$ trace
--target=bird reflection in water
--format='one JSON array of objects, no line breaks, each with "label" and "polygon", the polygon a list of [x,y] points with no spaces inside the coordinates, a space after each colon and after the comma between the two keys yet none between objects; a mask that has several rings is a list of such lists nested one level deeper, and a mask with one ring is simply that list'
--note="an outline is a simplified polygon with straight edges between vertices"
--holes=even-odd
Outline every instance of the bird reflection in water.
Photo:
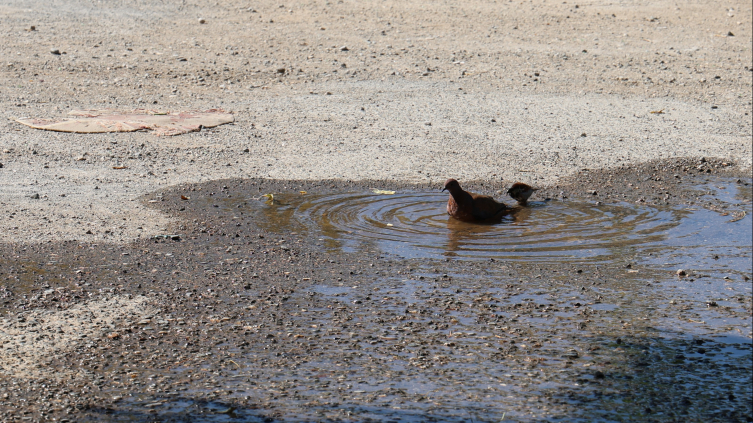
[{"label": "bird reflection in water", "polygon": [[481,241],[485,238],[490,238],[502,236],[500,226],[515,225],[524,224],[531,217],[532,209],[528,207],[516,206],[509,207],[506,214],[498,219],[479,222],[467,222],[449,217],[446,224],[448,240],[446,248],[443,255],[447,257],[457,257],[459,251],[469,252],[482,249],[488,252],[490,243]]}]

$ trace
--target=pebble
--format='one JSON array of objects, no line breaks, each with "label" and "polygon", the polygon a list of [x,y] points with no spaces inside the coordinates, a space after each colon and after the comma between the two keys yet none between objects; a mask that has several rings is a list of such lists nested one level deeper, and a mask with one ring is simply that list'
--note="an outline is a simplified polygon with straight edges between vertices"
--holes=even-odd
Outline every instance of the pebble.
[{"label": "pebble", "polygon": [[59,49],[52,49],[50,52],[51,54],[56,55],[61,55],[61,53]]},{"label": "pebble", "polygon": [[[137,408],[134,413],[155,413],[150,417],[194,421],[227,412],[233,419],[244,420],[247,404],[281,414],[300,412],[308,422],[318,419],[302,403],[336,414],[339,402],[353,403],[354,416],[332,415],[332,421],[364,419],[357,407],[365,403],[397,404],[408,410],[441,402],[447,411],[474,395],[479,406],[524,412],[528,409],[516,405],[516,398],[535,397],[531,389],[549,376],[603,385],[605,379],[616,388],[630,390],[633,371],[620,368],[627,361],[633,362],[631,349],[647,351],[641,339],[612,326],[613,315],[602,321],[599,313],[588,313],[594,330],[608,328],[607,337],[590,337],[577,325],[597,294],[581,287],[572,299],[563,294],[571,289],[572,272],[582,281],[590,281],[595,267],[585,264],[564,272],[548,264],[537,265],[531,275],[512,265],[497,276],[488,277],[488,262],[474,264],[450,262],[408,263],[366,255],[328,255],[307,248],[305,242],[283,240],[255,228],[245,232],[249,220],[201,218],[196,227],[214,227],[216,242],[193,241],[201,235],[186,228],[182,244],[149,241],[148,251],[128,247],[97,250],[112,260],[86,258],[86,249],[80,249],[81,267],[72,269],[71,277],[89,280],[76,288],[80,296],[109,294],[110,289],[132,290],[139,281],[163,310],[101,328],[100,337],[90,336],[76,358],[86,360],[82,368],[86,373],[102,354],[113,356],[84,383],[112,386],[104,399],[68,385],[26,391],[23,396],[57,406],[61,395],[60,410],[49,415],[59,420],[69,405],[75,422],[83,420],[85,406],[108,407],[107,399],[124,401],[113,409]],[[678,353],[694,354],[699,346],[659,341],[667,349],[638,363],[656,363],[656,370],[686,386],[689,379],[717,394],[730,371],[710,367],[699,373],[666,364]],[[439,380],[456,389],[419,393],[399,388],[401,380],[424,381]],[[620,284],[619,278],[597,277],[604,303],[616,302],[609,289]],[[135,262],[126,279],[108,276],[125,260]],[[48,261],[47,254],[32,253],[31,248],[24,253],[39,263]],[[52,283],[46,276],[35,293],[47,294]],[[143,326],[165,329],[174,322],[176,331],[144,332]],[[302,254],[291,261],[292,255],[281,251],[289,245]],[[506,388],[486,389],[489,376]],[[641,296],[634,296],[634,310],[644,311]],[[708,341],[706,358],[717,351],[715,341]],[[562,313],[561,324],[541,313]],[[531,300],[548,292],[547,306]],[[686,394],[695,403],[707,404],[701,395]],[[671,408],[670,402],[651,407],[663,412]],[[0,381],[0,392],[14,392],[12,387]],[[528,361],[540,357],[553,358],[552,363]],[[667,397],[682,389],[667,385]],[[626,314],[619,317],[630,323],[641,323]],[[66,263],[65,248],[55,260]],[[55,392],[54,401],[44,397],[43,392]],[[191,193],[192,202],[200,202],[200,193]],[[638,401],[648,396],[635,390]],[[252,301],[257,308],[241,308]],[[199,400],[179,393],[189,391]],[[235,188],[225,180],[224,190]],[[451,414],[446,421],[462,419]],[[544,275],[540,283],[532,275]],[[687,303],[701,309],[705,304]],[[582,350],[585,360],[576,360]]]}]

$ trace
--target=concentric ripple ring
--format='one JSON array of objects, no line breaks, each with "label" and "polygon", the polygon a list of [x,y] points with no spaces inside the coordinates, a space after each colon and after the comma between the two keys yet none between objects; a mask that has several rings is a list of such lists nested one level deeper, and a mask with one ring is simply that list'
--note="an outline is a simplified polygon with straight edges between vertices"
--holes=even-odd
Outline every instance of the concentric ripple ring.
[{"label": "concentric ripple ring", "polygon": [[280,194],[274,196],[274,201],[252,201],[243,203],[259,211],[260,224],[280,233],[295,231],[317,236],[326,246],[352,252],[377,248],[382,252],[409,258],[432,258],[453,257],[469,259],[477,258],[511,260],[604,261],[648,249],[664,240],[669,229],[678,225],[686,213],[681,210],[623,203],[604,205],[566,201],[533,202],[527,207],[520,207],[501,222],[493,225],[468,224],[449,218],[445,211],[447,195],[433,192],[409,192],[386,195],[363,192],[336,194]]}]

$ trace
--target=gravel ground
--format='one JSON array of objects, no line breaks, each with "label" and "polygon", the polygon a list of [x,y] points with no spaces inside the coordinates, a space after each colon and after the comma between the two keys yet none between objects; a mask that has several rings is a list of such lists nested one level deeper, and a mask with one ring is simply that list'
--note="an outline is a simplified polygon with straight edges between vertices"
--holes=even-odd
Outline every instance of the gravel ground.
[{"label": "gravel ground", "polygon": [[[413,2],[384,2],[372,5],[349,2],[287,4],[122,2],[105,6],[84,1],[49,2],[9,1],[0,6],[3,18],[0,108],[7,120],[0,124],[0,206],[7,217],[0,222],[0,236],[4,242],[67,240],[127,242],[156,233],[173,219],[140,206],[136,199],[152,191],[177,184],[231,178],[390,180],[439,184],[447,178],[549,184],[584,168],[597,169],[672,157],[711,157],[729,160],[745,170],[751,169],[751,6],[745,1],[723,6],[713,2],[677,6],[669,1],[626,5],[469,2],[428,6]],[[148,107],[172,110],[223,108],[236,114],[236,124],[175,138],[157,138],[147,134],[83,135],[47,132],[26,128],[12,120],[21,117],[62,117],[71,109]]]},{"label": "gravel ground", "polygon": [[[0,327],[3,396],[0,411],[3,420],[62,421],[351,421],[386,420],[409,421],[548,421],[557,420],[750,421],[750,363],[751,345],[750,267],[706,269],[699,261],[679,280],[672,265],[651,265],[650,252],[621,253],[606,261],[434,260],[402,258],[369,245],[350,253],[324,246],[313,229],[290,233],[286,221],[259,193],[318,194],[365,191],[385,181],[357,183],[247,179],[180,185],[143,199],[145,205],[182,218],[173,235],[126,244],[71,242],[4,245],[1,252],[2,306],[8,315]],[[594,193],[582,190],[582,181],[601,182],[597,197],[605,204],[646,204],[658,207],[706,208],[728,219],[744,209],[747,220],[725,224],[750,226],[751,180],[716,161],[678,160],[606,172],[584,172],[536,195],[545,198],[567,198],[568,204],[593,203]],[[744,196],[731,202],[700,187],[730,180]],[[693,295],[686,290],[699,288],[723,277],[727,292]],[[671,196],[644,196],[659,181],[674,184]],[[423,192],[431,186],[397,183],[391,187],[404,192]],[[731,257],[717,250],[723,264]]]},{"label": "gravel ground", "polygon": [[[628,248],[607,261],[409,259],[371,244],[351,250],[288,227],[291,217],[260,206],[266,193],[326,195],[382,188],[423,195],[453,176],[469,189],[495,195],[516,180],[542,187],[534,199],[572,204],[643,205],[687,219],[699,208],[722,218],[724,228],[750,226],[752,8],[748,2],[638,3],[463,2],[430,5],[410,1],[277,3],[124,1],[105,5],[82,1],[50,2],[9,0],[0,4],[0,111],[0,244],[0,421],[384,421],[581,421],[751,421],[750,358],[751,272],[748,253],[724,254],[716,243],[680,277],[645,251]],[[235,114],[235,123],[176,137],[157,137],[144,133],[82,135],[33,130],[14,121],[22,117],[61,117],[73,109],[142,107],[170,110],[224,109]],[[237,214],[226,205],[242,200]]]}]

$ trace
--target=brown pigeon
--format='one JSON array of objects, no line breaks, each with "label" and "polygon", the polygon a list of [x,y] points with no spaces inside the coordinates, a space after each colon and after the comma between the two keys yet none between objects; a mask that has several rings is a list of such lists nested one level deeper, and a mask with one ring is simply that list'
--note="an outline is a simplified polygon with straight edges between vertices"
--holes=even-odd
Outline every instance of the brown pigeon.
[{"label": "brown pigeon", "polygon": [[489,221],[499,219],[511,210],[506,205],[493,199],[492,197],[464,191],[455,179],[448,179],[445,183],[444,187],[442,191],[449,190],[450,196],[447,205],[447,211],[450,216],[461,221],[472,222]]}]

